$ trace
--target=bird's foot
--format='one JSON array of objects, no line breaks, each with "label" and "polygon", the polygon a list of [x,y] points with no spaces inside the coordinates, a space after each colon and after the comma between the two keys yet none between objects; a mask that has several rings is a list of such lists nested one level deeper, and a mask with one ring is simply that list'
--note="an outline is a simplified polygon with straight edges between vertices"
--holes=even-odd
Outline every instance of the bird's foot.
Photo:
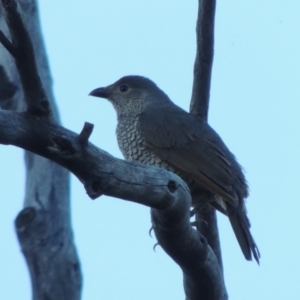
[{"label": "bird's foot", "polygon": [[159,246],[159,243],[155,243],[157,244],[154,244],[153,249],[156,253],[156,247]]},{"label": "bird's foot", "polygon": [[149,235],[152,239],[152,231],[155,229],[153,228],[155,227],[151,226],[148,233],[149,233]]}]

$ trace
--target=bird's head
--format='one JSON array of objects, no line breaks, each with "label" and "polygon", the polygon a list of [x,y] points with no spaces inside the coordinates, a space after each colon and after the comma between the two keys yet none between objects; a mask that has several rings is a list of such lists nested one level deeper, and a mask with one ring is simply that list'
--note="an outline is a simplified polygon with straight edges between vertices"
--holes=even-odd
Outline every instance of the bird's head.
[{"label": "bird's head", "polygon": [[97,97],[105,98],[111,102],[116,110],[118,115],[136,115],[141,113],[148,105],[157,103],[162,104],[163,102],[170,101],[167,95],[161,90],[157,86],[154,82],[149,79],[145,77],[139,76],[125,76],[120,79],[114,83],[106,87],[102,87],[91,91],[89,95]]}]

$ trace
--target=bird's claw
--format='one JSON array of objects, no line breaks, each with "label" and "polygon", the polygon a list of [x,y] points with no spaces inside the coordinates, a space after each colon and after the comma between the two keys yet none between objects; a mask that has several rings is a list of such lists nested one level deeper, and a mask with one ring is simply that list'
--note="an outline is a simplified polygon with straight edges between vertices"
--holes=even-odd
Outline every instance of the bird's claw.
[{"label": "bird's claw", "polygon": [[160,243],[156,243],[153,247],[154,252],[156,252],[156,248],[159,244]]}]

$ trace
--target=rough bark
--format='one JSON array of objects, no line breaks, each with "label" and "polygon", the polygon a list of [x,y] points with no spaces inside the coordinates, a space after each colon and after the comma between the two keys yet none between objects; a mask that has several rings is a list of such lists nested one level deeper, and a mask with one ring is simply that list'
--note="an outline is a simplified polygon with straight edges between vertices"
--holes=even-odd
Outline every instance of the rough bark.
[{"label": "rough bark", "polygon": [[[15,222],[15,226],[18,238],[29,269],[31,278],[33,299],[80,299],[82,282],[79,261],[74,244],[70,218],[69,175],[67,171],[55,163],[26,150],[25,154],[26,176],[26,186],[24,208],[18,215]],[[20,17],[15,11],[16,3],[12,1],[2,1],[2,9],[0,21],[0,27],[2,31],[1,40],[15,56],[16,60],[4,47],[0,47],[0,80],[1,84],[0,93],[0,104],[3,109],[22,111],[27,106],[27,110],[34,112],[39,105],[47,112],[50,106],[54,117],[59,123],[59,118],[53,96],[51,77],[40,28],[36,2],[32,0],[20,0],[18,5],[27,28],[27,31]],[[18,72],[16,65],[24,71]],[[5,23],[4,14],[6,17],[8,28]],[[26,86],[23,90],[21,82]],[[11,39],[12,43],[4,37]],[[12,124],[9,119],[7,124]],[[27,101],[24,101],[24,93]],[[30,41],[28,33],[30,31]],[[45,98],[50,100],[45,102]],[[42,106],[46,103],[46,107]]]}]

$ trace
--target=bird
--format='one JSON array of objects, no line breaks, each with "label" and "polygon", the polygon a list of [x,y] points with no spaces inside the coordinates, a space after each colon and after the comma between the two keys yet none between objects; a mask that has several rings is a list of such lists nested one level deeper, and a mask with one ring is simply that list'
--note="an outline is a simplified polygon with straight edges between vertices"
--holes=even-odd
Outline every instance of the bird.
[{"label": "bird", "polygon": [[[145,77],[136,75],[129,75],[121,78],[114,83],[110,85],[92,90],[89,95],[106,99],[111,102],[117,114],[117,126],[116,133],[119,147],[125,159],[131,161],[135,161],[145,164],[164,168],[179,175],[189,186],[193,199],[192,206],[196,208],[206,204],[203,199],[210,199],[208,204],[228,216],[235,235],[246,260],[250,260],[254,257],[259,265],[260,254],[259,250],[250,231],[250,222],[247,215],[245,200],[248,196],[248,185],[242,168],[216,131],[206,121],[194,114],[189,113],[172,102],[165,92],[160,89],[153,81]],[[197,197],[193,195],[201,195]]]}]

